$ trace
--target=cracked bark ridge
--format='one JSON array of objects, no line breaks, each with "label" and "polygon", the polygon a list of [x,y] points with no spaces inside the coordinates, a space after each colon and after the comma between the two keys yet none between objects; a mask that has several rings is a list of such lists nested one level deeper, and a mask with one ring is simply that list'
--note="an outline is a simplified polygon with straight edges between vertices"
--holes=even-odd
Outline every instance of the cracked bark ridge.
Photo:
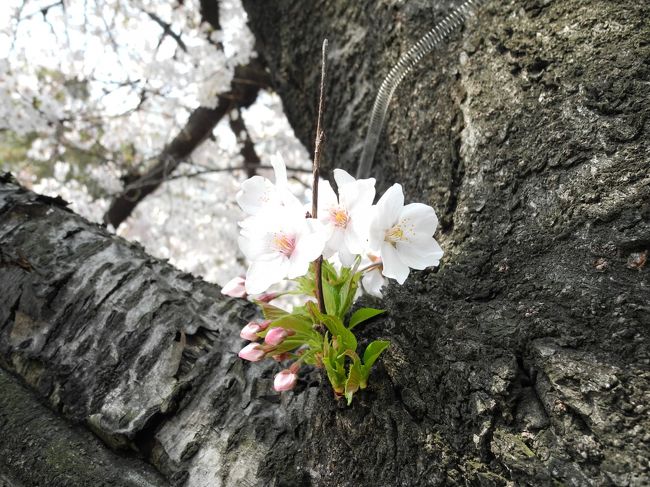
[{"label": "cracked bark ridge", "polygon": [[0,464],[0,487],[17,487],[37,485],[75,487],[105,487],[112,486],[135,487],[164,487],[170,485],[152,467],[137,459],[121,457],[112,452],[97,438],[84,428],[74,427],[51,411],[6,372],[0,369]]},{"label": "cracked bark ridge", "polygon": [[[371,381],[371,388],[349,408],[338,409],[331,400],[319,401],[300,437],[285,437],[264,469],[269,485],[358,486],[495,485],[587,485],[641,486],[650,484],[650,315],[647,255],[650,250],[649,100],[650,62],[650,6],[642,1],[490,1],[447,45],[424,59],[397,90],[373,170],[380,189],[401,181],[408,200],[432,204],[441,216],[438,237],[446,253],[440,269],[413,273],[405,286],[390,286],[383,301],[389,317],[366,328],[368,336],[393,341]],[[330,39],[330,78],[325,129],[329,139],[323,164],[355,169],[376,88],[397,59],[442,16],[452,2],[398,1],[259,2],[244,0],[250,22],[296,133],[308,145],[313,135],[318,79],[318,50],[323,37]],[[300,468],[306,473],[304,484],[289,482]],[[285,467],[291,458],[296,468]]]},{"label": "cracked bark ridge", "polygon": [[[74,422],[88,426],[111,447],[128,455],[138,455],[155,465],[173,485],[202,486],[242,485],[256,474],[259,464],[288,426],[298,427],[315,396],[315,389],[307,388],[302,394],[281,398],[272,389],[273,373],[279,371],[278,365],[245,363],[236,356],[243,343],[238,334],[243,323],[254,315],[253,307],[222,296],[218,287],[204,282],[146,254],[140,246],[117,237],[69,211],[62,200],[43,197],[22,189],[7,175],[0,177],[0,365],[18,375],[57,411]],[[64,463],[55,466],[62,476],[50,486],[67,486],[65,478],[74,477],[73,464]],[[42,485],[39,481],[47,470],[35,471],[28,485]],[[20,438],[12,437],[9,442],[20,444]]]}]

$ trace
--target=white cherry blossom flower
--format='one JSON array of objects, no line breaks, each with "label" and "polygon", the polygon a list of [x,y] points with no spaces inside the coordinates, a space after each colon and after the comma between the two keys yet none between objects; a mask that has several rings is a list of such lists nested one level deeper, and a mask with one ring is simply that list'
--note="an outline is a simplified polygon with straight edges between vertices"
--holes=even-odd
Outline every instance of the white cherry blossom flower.
[{"label": "white cherry blossom flower", "polygon": [[317,220],[305,218],[302,209],[297,211],[281,206],[269,211],[264,211],[243,221],[238,245],[250,263],[246,276],[246,293],[251,294],[263,293],[270,286],[287,278],[292,279],[302,276],[307,273],[310,263],[320,256],[323,250],[327,236],[324,227]]},{"label": "white cherry blossom flower", "polygon": [[381,259],[377,256],[371,253],[367,253],[365,258],[361,262],[360,267],[363,269],[369,266],[371,267],[363,272],[362,283],[363,289],[369,294],[378,298],[382,298],[381,290],[387,282],[381,271]]},{"label": "white cherry blossom flower", "polygon": [[370,247],[379,251],[383,264],[383,275],[397,280],[399,284],[403,284],[409,274],[411,268],[420,270],[432,266],[438,265],[443,253],[442,249],[433,237],[438,221],[435,211],[429,206],[419,203],[404,205],[404,195],[400,184],[394,184],[382,196],[376,205],[375,214],[370,226]]},{"label": "white cherry blossom flower", "polygon": [[337,184],[339,194],[338,198],[328,182],[322,180],[319,193],[319,200],[318,219],[326,226],[328,233],[328,239],[324,253],[325,257],[329,257],[338,251],[341,262],[345,266],[351,266],[356,254],[361,254],[367,246],[368,232],[372,205],[375,195],[375,178],[357,180],[342,169],[334,169],[334,178]]},{"label": "white cherry blossom flower", "polygon": [[256,215],[267,209],[275,207],[284,207],[296,209],[302,209],[301,203],[289,190],[285,163],[279,155],[271,157],[271,163],[274,169],[275,179],[275,184],[268,179],[258,175],[252,177],[243,182],[240,190],[236,196],[236,200],[243,211],[250,215]]}]

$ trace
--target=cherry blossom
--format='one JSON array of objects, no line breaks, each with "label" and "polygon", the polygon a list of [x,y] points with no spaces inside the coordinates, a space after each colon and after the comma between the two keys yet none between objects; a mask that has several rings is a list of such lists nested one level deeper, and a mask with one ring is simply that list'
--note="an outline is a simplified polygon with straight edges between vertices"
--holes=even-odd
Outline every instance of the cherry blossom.
[{"label": "cherry blossom", "polygon": [[277,327],[278,328],[273,328],[269,331],[265,337],[265,343],[272,346],[276,346],[283,342],[288,336],[295,334],[292,330],[287,330],[283,328]]},{"label": "cherry blossom", "polygon": [[265,357],[265,352],[261,345],[253,342],[244,347],[238,354],[239,357],[245,360],[256,362],[261,360]]},{"label": "cherry blossom", "polygon": [[306,274],[310,263],[321,255],[326,241],[326,233],[321,223],[313,219],[307,219],[301,213],[279,205],[274,211],[265,211],[243,221],[239,241],[240,248],[250,263],[246,275],[246,291],[250,294],[258,294],[264,292],[270,286],[286,278],[293,279]]},{"label": "cherry blossom", "polygon": [[409,274],[411,268],[420,270],[432,266],[438,265],[443,253],[442,249],[433,237],[438,221],[434,210],[429,206],[419,203],[404,204],[404,197],[401,185],[396,183],[387,190],[377,203],[375,214],[370,226],[370,247],[379,251],[383,264],[382,272],[384,276],[395,279],[399,284],[403,284]]},{"label": "cherry blossom", "polygon": [[362,260],[360,267],[368,269],[363,273],[362,282],[363,289],[369,294],[378,298],[382,298],[381,289],[385,286],[387,281],[382,274],[381,270],[382,262],[380,258],[372,253],[367,253],[365,259]]},{"label": "cherry blossom", "polygon": [[256,334],[263,331],[270,325],[271,321],[270,320],[266,320],[261,322],[250,322],[242,329],[240,333],[240,337],[250,341],[257,341],[260,337]]},{"label": "cherry blossom", "polygon": [[275,179],[275,184],[266,178],[258,175],[252,177],[248,179],[241,184],[241,188],[236,197],[237,202],[244,212],[250,215],[257,215],[264,211],[271,211],[276,207],[285,207],[293,209],[297,211],[302,211],[302,205],[298,199],[292,194],[288,187],[286,167],[282,157],[276,156],[272,158],[272,165],[274,169]]},{"label": "cherry blossom", "polygon": [[357,180],[342,169],[334,169],[334,178],[338,187],[338,199],[328,181],[321,182],[318,206],[319,210],[319,220],[326,226],[328,233],[328,239],[325,250],[325,257],[329,257],[338,251],[341,262],[344,266],[351,266],[356,254],[361,254],[367,244],[369,219],[372,205],[375,195],[375,178]]}]

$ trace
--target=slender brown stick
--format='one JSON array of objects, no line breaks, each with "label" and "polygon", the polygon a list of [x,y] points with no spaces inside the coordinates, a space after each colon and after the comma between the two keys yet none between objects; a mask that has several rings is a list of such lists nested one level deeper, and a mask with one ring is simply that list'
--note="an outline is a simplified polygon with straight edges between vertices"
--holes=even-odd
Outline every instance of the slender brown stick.
[{"label": "slender brown stick", "polygon": [[[328,40],[324,39],[322,46],[321,77],[317,122],[314,153],[313,168],[312,218],[317,218],[318,202],[318,190],[320,166],[321,147],[324,136],[321,126],[324,107],[324,93],[326,77],[326,60],[328,44]],[[316,294],[320,312],[325,314],[326,310],[323,296],[322,273],[322,263],[323,259],[321,255],[315,262]]]}]

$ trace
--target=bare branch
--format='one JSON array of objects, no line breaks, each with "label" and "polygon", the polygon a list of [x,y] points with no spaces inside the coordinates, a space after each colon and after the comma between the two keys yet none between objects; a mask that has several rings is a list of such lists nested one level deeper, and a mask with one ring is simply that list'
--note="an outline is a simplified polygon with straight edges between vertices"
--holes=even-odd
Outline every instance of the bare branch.
[{"label": "bare branch", "polygon": [[[322,128],[322,117],[324,109],[324,96],[326,76],[326,61],[328,44],[328,40],[324,39],[322,46],[321,77],[317,122],[314,153],[313,172],[312,211],[312,217],[317,219],[318,201],[318,189],[320,165],[321,148],[324,135]],[[315,277],[317,282],[316,291],[320,312],[325,315],[326,311],[323,296],[322,273],[322,255],[315,262]]]},{"label": "bare branch", "polygon": [[[217,173],[230,172],[245,171],[247,172],[252,169],[257,169],[272,170],[274,167],[267,165],[262,165],[255,163],[246,162],[242,165],[238,166],[215,168],[207,168],[190,173],[180,174],[169,174],[161,183],[173,180],[197,177],[204,175]],[[295,167],[286,167],[287,172],[300,173],[312,173],[311,169]],[[129,192],[146,187],[147,182],[135,182],[128,185]],[[298,178],[293,178],[297,181],[304,185],[305,183]],[[124,193],[117,193],[112,196],[119,196]]]},{"label": "bare branch", "polygon": [[241,110],[238,108],[236,112],[237,116],[236,117],[230,116],[230,127],[237,138],[238,142],[242,144],[241,153],[245,161],[249,161],[251,163],[247,168],[247,177],[253,177],[256,173],[256,168],[260,166],[261,160],[256,152],[255,147],[241,114]]},{"label": "bare branch", "polygon": [[212,132],[219,120],[230,111],[237,107],[248,107],[254,102],[261,87],[268,86],[270,82],[264,66],[259,59],[254,59],[246,66],[239,66],[235,71],[235,79],[248,79],[250,83],[240,83],[234,80],[231,84],[231,91],[219,96],[217,106],[213,108],[199,107],[192,112],[183,128],[178,134],[161,152],[157,158],[157,163],[146,173],[129,177],[127,181],[123,192],[112,201],[104,217],[104,221],[112,225],[116,228],[128,217],[139,202],[156,189],[165,181],[169,179],[180,163],[188,158],[192,153]]},{"label": "bare branch", "polygon": [[171,24],[163,20],[156,14],[152,12],[143,9],[142,11],[150,17],[154,21],[163,29],[164,34],[169,36],[176,41],[180,48],[185,52],[187,52],[187,47],[179,34],[173,31]]}]

